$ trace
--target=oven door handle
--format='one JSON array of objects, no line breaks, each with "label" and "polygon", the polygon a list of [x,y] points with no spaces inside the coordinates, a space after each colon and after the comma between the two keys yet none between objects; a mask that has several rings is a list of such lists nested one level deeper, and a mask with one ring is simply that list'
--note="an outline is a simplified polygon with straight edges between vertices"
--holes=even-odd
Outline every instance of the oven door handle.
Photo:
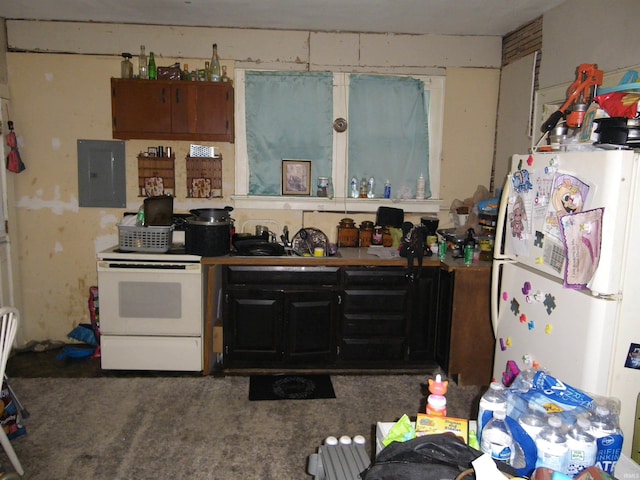
[{"label": "oven door handle", "polygon": [[201,272],[201,264],[160,264],[148,263],[126,262],[100,261],[97,268],[99,272],[136,272],[161,271],[175,271],[187,273],[200,274]]}]

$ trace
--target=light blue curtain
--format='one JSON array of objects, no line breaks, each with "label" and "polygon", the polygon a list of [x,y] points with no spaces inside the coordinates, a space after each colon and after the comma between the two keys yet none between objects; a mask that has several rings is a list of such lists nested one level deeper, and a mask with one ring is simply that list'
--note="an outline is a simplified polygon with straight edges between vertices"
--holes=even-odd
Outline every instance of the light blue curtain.
[{"label": "light blue curtain", "polygon": [[382,196],[385,180],[390,180],[392,187],[392,196],[395,197],[402,187],[410,190],[411,196],[415,196],[416,180],[422,172],[426,180],[425,198],[431,197],[428,166],[429,160],[428,123],[428,92],[424,91],[423,81],[408,77],[379,76],[369,75],[351,75],[349,94],[349,178],[355,177],[359,180],[373,176],[376,181],[375,196]]},{"label": "light blue curtain", "polygon": [[246,131],[249,166],[249,195],[281,195],[281,159],[311,160],[311,194],[315,196],[317,176],[331,176],[332,169],[333,77],[331,73],[321,72],[247,72],[245,76],[246,120]]}]

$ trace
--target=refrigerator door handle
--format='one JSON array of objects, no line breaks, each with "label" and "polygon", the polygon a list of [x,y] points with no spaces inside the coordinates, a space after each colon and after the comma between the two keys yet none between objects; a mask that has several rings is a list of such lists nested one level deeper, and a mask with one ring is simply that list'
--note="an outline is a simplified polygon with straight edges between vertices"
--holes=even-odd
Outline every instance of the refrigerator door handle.
[{"label": "refrigerator door handle", "polygon": [[502,194],[498,212],[498,217],[496,227],[494,253],[494,259],[508,259],[504,252],[504,229],[506,221],[507,208],[512,189],[512,174],[508,174]]},{"label": "refrigerator door handle", "polygon": [[498,312],[499,299],[501,294],[500,287],[500,281],[501,267],[506,264],[513,263],[518,263],[514,260],[498,259],[494,259],[492,266],[491,293],[490,305],[491,313],[491,322],[494,335],[497,341],[499,310]]}]

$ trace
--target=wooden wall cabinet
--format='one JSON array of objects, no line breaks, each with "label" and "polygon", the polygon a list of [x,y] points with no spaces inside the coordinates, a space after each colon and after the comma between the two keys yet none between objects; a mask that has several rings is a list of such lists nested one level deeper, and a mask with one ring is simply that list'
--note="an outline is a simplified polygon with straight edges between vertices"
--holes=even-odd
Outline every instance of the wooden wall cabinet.
[{"label": "wooden wall cabinet", "polygon": [[234,142],[234,89],[229,83],[215,82],[197,82],[154,80],[135,80],[111,78],[113,139],[144,139]]}]

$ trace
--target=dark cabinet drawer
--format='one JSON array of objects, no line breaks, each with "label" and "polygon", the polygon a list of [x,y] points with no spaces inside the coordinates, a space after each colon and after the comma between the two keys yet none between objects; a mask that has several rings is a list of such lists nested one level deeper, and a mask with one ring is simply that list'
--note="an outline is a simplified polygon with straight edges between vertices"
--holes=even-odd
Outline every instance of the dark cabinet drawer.
[{"label": "dark cabinet drawer", "polygon": [[339,279],[340,267],[307,267],[279,266],[229,266],[226,270],[226,284],[245,285],[258,284],[263,286],[280,285],[291,285],[295,286],[302,285],[338,285]]},{"label": "dark cabinet drawer", "polygon": [[370,361],[389,360],[401,360],[404,358],[405,344],[404,338],[381,338],[377,339],[367,338],[363,339],[359,338],[344,338],[342,342],[340,355],[343,361],[357,361],[366,360]]},{"label": "dark cabinet drawer", "polygon": [[406,336],[406,324],[405,317],[403,313],[397,314],[344,314],[342,321],[342,334],[345,336]]},{"label": "dark cabinet drawer", "polygon": [[360,268],[348,268],[344,270],[344,283],[346,288],[357,286],[399,287],[408,285],[407,271],[405,268],[391,267],[362,267]]},{"label": "dark cabinet drawer", "polygon": [[406,304],[408,295],[407,290],[346,290],[344,293],[344,312],[358,311],[375,312],[404,312],[406,308]]}]

